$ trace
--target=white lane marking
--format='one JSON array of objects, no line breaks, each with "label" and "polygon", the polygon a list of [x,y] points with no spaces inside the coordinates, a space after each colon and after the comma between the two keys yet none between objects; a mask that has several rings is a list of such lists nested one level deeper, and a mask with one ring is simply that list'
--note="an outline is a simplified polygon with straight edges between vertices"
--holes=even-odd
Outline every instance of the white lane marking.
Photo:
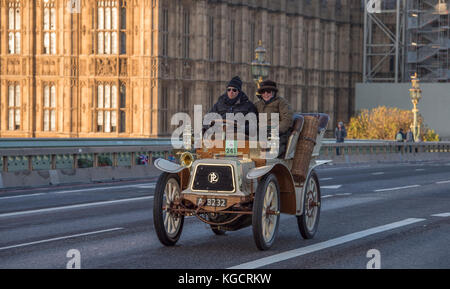
[{"label": "white lane marking", "polygon": [[148,188],[152,189],[156,188],[156,183],[150,183],[152,184],[145,185],[141,185],[135,186],[138,188]]},{"label": "white lane marking", "polygon": [[336,196],[348,196],[353,194],[351,193],[338,193],[340,194],[336,194]]},{"label": "white lane marking", "polygon": [[438,217],[450,217],[450,213],[440,213],[442,214],[437,214],[431,216]]},{"label": "white lane marking", "polygon": [[97,206],[114,204],[141,200],[149,200],[154,198],[154,196],[145,196],[147,197],[142,197],[123,199],[108,201],[97,202],[81,204],[65,206],[49,208],[32,210],[15,212],[0,214],[0,218],[7,217],[26,215],[40,213],[44,213],[58,211],[71,209],[82,208]]},{"label": "white lane marking", "polygon": [[118,186],[100,187],[94,188],[90,188],[73,190],[53,191],[45,193],[28,194],[22,195],[13,196],[5,197],[0,197],[0,200],[7,199],[20,198],[25,197],[29,197],[41,195],[56,194],[65,194],[70,193],[85,192],[101,190],[119,189],[128,188],[154,188],[156,187],[156,183],[148,183],[144,184],[128,185]]},{"label": "white lane marking", "polygon": [[376,172],[372,173],[372,175],[383,175],[386,173],[382,172]]},{"label": "white lane marking", "polygon": [[341,185],[332,185],[330,186],[320,186],[321,189],[338,189],[343,186]]},{"label": "white lane marking", "polygon": [[411,186],[398,187],[392,188],[388,188],[384,189],[374,190],[374,192],[382,192],[387,191],[398,190],[411,188],[420,187],[420,185],[409,185]]},{"label": "white lane marking", "polygon": [[120,189],[127,188],[131,188],[148,185],[152,184],[154,183],[149,183],[147,184],[128,185],[118,186],[102,187],[86,189],[72,190],[59,191],[55,192],[51,192],[51,193],[60,194],[70,193],[81,192],[93,191],[100,190]]},{"label": "white lane marking", "polygon": [[323,181],[332,180],[335,178],[330,177],[328,178],[321,178],[318,180]]},{"label": "white lane marking", "polygon": [[427,220],[425,219],[411,218],[405,220],[381,226],[358,232],[347,235],[305,247],[292,250],[260,259],[235,266],[227,269],[253,269],[265,266],[297,257],[346,243],[372,235],[386,231],[396,229],[405,226],[413,224],[419,222]]},{"label": "white lane marking", "polygon": [[45,194],[43,193],[38,193],[34,194],[22,195],[14,196],[4,197],[0,197],[0,200],[11,199],[26,197],[36,196]]},{"label": "white lane marking", "polygon": [[66,236],[55,238],[43,240],[32,242],[15,245],[10,246],[6,247],[1,247],[0,250],[5,250],[15,248],[28,246],[38,244],[45,243],[67,239],[85,236],[103,233],[115,231],[125,229],[123,228],[111,228],[113,229],[109,229],[91,232]]},{"label": "white lane marking", "polygon": [[327,195],[321,196],[322,199],[334,197],[341,196],[348,196],[353,194],[349,193],[339,193],[341,194]]},{"label": "white lane marking", "polygon": [[450,180],[446,180],[448,181],[441,181],[435,183],[437,184],[443,184],[450,183]]}]

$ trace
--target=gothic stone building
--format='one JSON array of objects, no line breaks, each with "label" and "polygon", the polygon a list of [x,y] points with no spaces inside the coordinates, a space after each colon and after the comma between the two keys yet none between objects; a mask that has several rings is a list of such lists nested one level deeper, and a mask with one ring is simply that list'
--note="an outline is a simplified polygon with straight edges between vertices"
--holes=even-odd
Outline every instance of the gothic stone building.
[{"label": "gothic stone building", "polygon": [[267,60],[271,65],[269,77],[278,82],[281,94],[289,100],[296,111],[328,113],[332,119],[330,127],[338,121],[347,121],[354,111],[354,86],[362,77],[362,20],[361,1],[355,0],[138,0],[0,0],[0,137],[146,137],[167,136],[175,127],[170,125],[171,116],[178,111],[192,113],[194,104],[202,104],[205,113],[224,91],[228,80],[238,74],[244,81],[243,89],[253,99],[256,91],[250,68],[259,39],[267,50]]}]

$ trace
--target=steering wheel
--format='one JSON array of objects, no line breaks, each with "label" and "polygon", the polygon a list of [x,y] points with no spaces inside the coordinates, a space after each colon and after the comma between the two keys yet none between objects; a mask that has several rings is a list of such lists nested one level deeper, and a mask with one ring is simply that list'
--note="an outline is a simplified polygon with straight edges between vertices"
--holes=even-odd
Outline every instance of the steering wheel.
[{"label": "steering wheel", "polygon": [[[216,124],[222,125],[223,127],[223,132],[225,132],[226,134],[227,125],[231,125],[233,127],[233,131],[236,135],[237,134],[236,130],[238,126],[237,125],[237,120],[219,119],[215,119],[217,120],[212,121]],[[249,135],[245,133],[245,129],[244,127],[244,132],[245,140],[247,140],[249,139]]]}]

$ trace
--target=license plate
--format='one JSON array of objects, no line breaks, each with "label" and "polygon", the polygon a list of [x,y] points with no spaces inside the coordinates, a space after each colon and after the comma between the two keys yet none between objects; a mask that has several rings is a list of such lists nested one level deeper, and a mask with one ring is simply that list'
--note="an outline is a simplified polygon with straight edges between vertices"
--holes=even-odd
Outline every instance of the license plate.
[{"label": "license plate", "polygon": [[[226,207],[227,205],[227,201],[226,199],[214,198],[205,198],[207,199],[202,198],[198,198],[197,200],[197,204],[198,206],[202,205],[212,207]],[[206,203],[205,201],[206,199]]]},{"label": "license plate", "polygon": [[225,155],[228,156],[237,156],[238,152],[238,145],[236,140],[231,140],[233,141],[226,141],[225,148]]}]

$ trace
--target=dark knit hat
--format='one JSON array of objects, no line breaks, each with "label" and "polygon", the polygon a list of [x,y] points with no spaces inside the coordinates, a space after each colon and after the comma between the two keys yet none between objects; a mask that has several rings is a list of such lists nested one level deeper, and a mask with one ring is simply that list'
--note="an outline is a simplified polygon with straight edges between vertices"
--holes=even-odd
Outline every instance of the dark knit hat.
[{"label": "dark knit hat", "polygon": [[239,76],[236,76],[232,78],[228,84],[227,88],[228,87],[232,87],[236,88],[240,91],[241,91],[242,85],[242,81]]},{"label": "dark knit hat", "polygon": [[278,92],[277,86],[275,82],[270,80],[267,80],[262,82],[261,81],[260,88],[258,89],[258,93],[261,94],[262,94],[263,91],[270,90],[276,92]]}]

